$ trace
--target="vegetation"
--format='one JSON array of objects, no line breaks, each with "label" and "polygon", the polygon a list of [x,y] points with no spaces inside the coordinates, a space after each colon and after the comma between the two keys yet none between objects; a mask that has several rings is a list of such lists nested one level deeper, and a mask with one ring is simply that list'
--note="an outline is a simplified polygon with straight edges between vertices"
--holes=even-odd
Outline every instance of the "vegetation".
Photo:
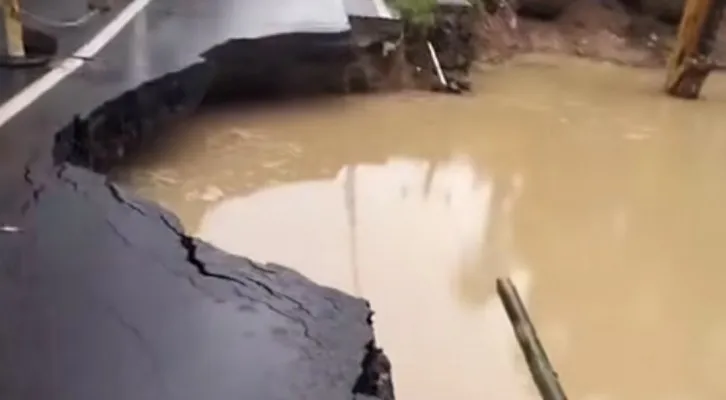
[{"label": "vegetation", "polygon": [[432,25],[434,21],[434,12],[437,5],[437,0],[388,0],[389,4],[400,13],[403,20],[415,25],[428,26]]}]

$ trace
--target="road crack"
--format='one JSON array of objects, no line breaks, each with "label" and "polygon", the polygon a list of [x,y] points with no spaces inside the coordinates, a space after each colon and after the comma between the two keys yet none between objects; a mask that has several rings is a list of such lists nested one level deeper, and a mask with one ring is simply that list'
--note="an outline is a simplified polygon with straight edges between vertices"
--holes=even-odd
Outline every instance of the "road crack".
[{"label": "road crack", "polygon": [[[249,283],[234,277],[209,271],[205,263],[197,257],[197,252],[198,248],[194,238],[181,231],[162,215],[159,217],[166,227],[179,237],[180,243],[186,252],[186,261],[195,267],[198,273],[205,277],[217,279],[247,288],[250,287]],[[234,292],[239,296],[263,305],[273,312],[300,325],[303,331],[303,336],[312,342],[318,347],[324,347],[322,343],[312,335],[306,321],[302,318],[290,314],[274,306],[267,302],[249,295],[245,294],[237,287]],[[262,289],[271,296],[277,299],[289,301],[308,315],[313,316],[310,312],[302,307],[300,303],[291,299],[287,296],[278,294],[268,286],[256,280],[246,277],[246,278],[257,287]]]}]

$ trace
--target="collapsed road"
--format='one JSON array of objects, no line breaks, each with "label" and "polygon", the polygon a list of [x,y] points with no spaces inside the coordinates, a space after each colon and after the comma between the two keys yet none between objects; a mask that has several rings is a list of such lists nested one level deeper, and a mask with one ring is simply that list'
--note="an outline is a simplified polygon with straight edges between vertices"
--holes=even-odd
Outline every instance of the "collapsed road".
[{"label": "collapsed road", "polygon": [[152,137],[165,124],[186,117],[204,99],[288,90],[334,90],[338,74],[351,56],[347,15],[340,0],[258,2],[253,0],[155,0],[139,11],[108,45],[13,116],[0,129],[0,313],[0,399],[136,400],[151,399],[294,399],[393,398],[389,361],[375,343],[367,302],[318,285],[286,267],[261,264],[223,252],[186,234],[173,214],[114,185],[102,174]]}]

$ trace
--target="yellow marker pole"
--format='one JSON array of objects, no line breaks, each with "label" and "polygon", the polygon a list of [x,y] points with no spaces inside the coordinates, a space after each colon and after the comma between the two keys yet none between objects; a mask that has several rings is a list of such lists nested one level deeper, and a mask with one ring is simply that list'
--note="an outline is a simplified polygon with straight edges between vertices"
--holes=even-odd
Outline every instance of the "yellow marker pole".
[{"label": "yellow marker pole", "polygon": [[12,58],[25,58],[25,51],[23,39],[23,34],[22,23],[20,17],[20,11],[19,0],[0,0],[2,3],[4,19],[4,23],[6,34],[6,43],[8,55]]}]

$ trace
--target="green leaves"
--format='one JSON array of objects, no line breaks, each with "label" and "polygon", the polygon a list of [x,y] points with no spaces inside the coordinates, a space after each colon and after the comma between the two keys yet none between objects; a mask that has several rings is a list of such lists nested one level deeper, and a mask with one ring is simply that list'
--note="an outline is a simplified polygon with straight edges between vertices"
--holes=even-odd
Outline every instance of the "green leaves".
[{"label": "green leaves", "polygon": [[405,21],[418,25],[429,26],[433,24],[434,20],[434,12],[437,5],[437,0],[388,0],[390,5],[400,12],[401,16]]}]

